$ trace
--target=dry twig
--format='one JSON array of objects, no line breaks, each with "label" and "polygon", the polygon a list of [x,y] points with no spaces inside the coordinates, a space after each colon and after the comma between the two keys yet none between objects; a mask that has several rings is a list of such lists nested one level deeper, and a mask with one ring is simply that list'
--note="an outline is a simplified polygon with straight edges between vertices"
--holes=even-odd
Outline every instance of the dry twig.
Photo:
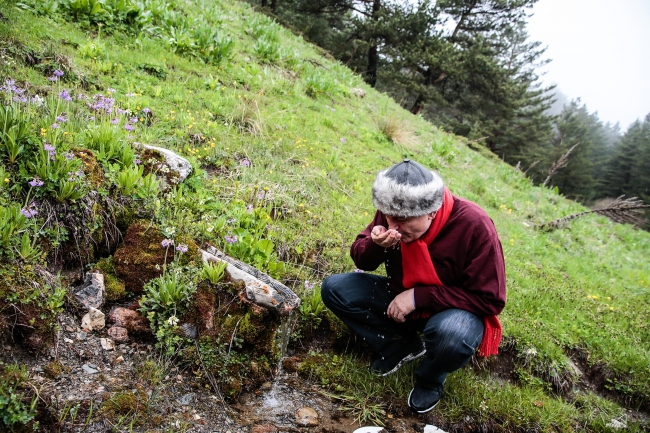
[{"label": "dry twig", "polygon": [[537,227],[543,230],[550,231],[558,228],[562,226],[566,223],[582,216],[593,213],[599,214],[607,217],[615,222],[632,224],[637,225],[641,222],[641,217],[642,213],[641,209],[650,208],[650,204],[644,204],[644,202],[636,197],[624,199],[622,195],[604,208],[596,209],[566,216],[543,224]]},{"label": "dry twig", "polygon": [[573,146],[553,164],[551,168],[547,177],[542,186],[545,187],[547,186],[553,176],[561,169],[565,167],[568,163],[568,158],[570,154],[580,143],[577,143]]}]

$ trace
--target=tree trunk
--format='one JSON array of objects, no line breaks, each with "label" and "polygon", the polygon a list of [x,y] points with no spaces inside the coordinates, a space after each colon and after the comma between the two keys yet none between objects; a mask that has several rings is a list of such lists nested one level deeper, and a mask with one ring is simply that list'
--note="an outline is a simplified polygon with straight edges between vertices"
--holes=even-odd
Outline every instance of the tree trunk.
[{"label": "tree trunk", "polygon": [[267,7],[268,3],[268,0],[261,0],[261,7],[263,8]]},{"label": "tree trunk", "polygon": [[271,11],[274,12],[275,12],[277,4],[277,0],[271,0]]},{"label": "tree trunk", "polygon": [[[370,40],[371,44],[368,50],[368,65],[366,73],[366,77],[365,81],[372,87],[374,88],[376,84],[377,78],[378,52],[378,48],[373,34]],[[379,17],[378,17],[381,6],[381,0],[373,0],[372,16],[372,20],[377,21]]]}]

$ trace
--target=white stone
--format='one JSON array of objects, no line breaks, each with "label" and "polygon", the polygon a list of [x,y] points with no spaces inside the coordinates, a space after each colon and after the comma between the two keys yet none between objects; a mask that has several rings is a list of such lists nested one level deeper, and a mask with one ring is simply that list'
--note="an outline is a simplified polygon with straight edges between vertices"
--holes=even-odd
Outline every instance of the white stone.
[{"label": "white stone", "polygon": [[607,427],[615,429],[625,429],[627,428],[627,424],[625,421],[621,421],[616,419],[611,419],[611,421],[605,426]]},{"label": "white stone", "polygon": [[366,426],[355,430],[353,433],[384,433],[386,430],[382,427],[370,426]]},{"label": "white stone", "polygon": [[172,151],[168,149],[152,146],[144,144],[143,147],[147,149],[154,150],[162,154],[165,159],[165,163],[174,171],[178,172],[179,176],[179,182],[181,182],[191,173],[192,169],[190,162],[186,159],[178,155]]},{"label": "white stone", "polygon": [[448,433],[443,430],[435,426],[427,424],[424,428],[424,433]]},{"label": "white stone", "polygon": [[88,331],[97,330],[103,329],[105,325],[105,317],[103,313],[95,308],[91,307],[86,315],[83,316],[81,325],[83,329]]},{"label": "white stone", "polygon": [[112,339],[108,338],[100,338],[100,342],[103,349],[107,351],[112,350],[114,350],[115,346],[115,342]]}]

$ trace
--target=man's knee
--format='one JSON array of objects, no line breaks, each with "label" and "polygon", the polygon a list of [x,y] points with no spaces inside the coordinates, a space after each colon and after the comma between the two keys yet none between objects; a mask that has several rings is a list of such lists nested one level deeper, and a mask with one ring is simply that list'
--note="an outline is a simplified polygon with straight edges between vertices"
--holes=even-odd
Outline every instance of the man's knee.
[{"label": "man's knee", "polygon": [[478,316],[463,310],[450,310],[440,313],[442,317],[431,319],[424,330],[425,339],[427,344],[427,349],[437,354],[448,356],[467,357],[471,357],[481,341],[484,329],[482,321]]}]

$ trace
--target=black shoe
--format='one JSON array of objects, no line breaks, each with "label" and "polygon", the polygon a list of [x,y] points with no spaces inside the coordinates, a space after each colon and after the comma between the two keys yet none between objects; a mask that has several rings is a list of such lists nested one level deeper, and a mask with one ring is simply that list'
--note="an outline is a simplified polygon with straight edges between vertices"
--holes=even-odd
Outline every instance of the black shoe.
[{"label": "black shoe", "polygon": [[401,344],[391,355],[381,356],[373,361],[371,365],[371,370],[376,374],[380,376],[386,376],[395,372],[403,365],[424,355],[426,350],[420,338],[419,337],[406,344]]},{"label": "black shoe", "polygon": [[414,388],[411,391],[408,398],[408,406],[419,413],[424,413],[428,412],[437,406],[442,395],[442,386],[434,388],[427,388],[416,384]]}]

